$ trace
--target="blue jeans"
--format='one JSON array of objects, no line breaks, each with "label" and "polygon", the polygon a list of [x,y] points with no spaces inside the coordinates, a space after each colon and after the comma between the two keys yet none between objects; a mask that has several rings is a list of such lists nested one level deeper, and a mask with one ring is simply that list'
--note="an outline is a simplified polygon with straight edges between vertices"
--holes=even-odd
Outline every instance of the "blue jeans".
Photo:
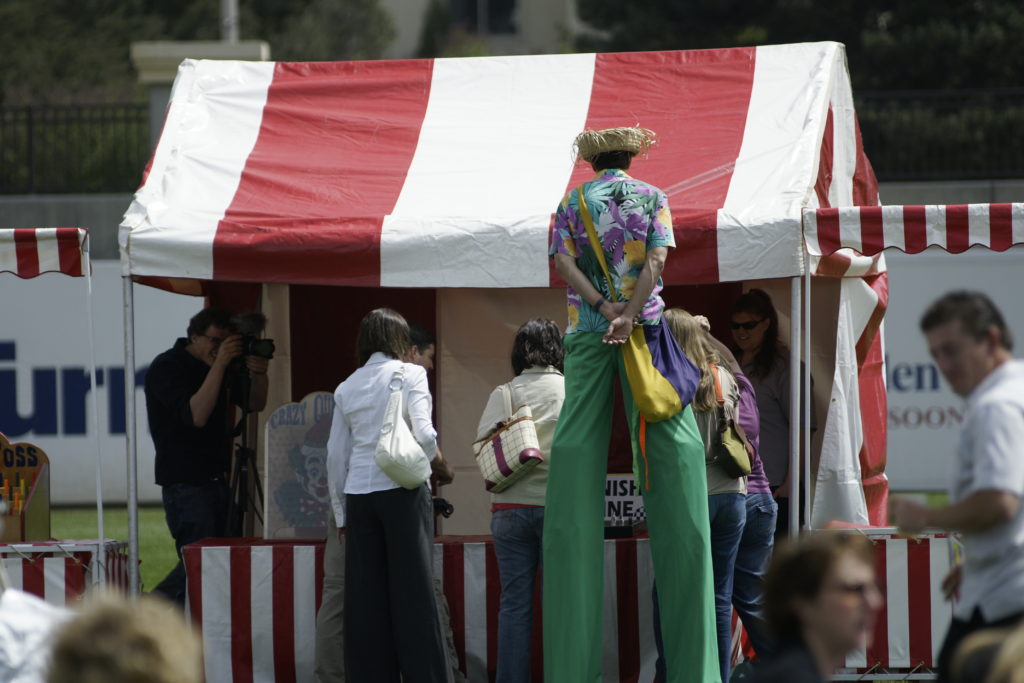
[{"label": "blue jeans", "polygon": [[497,683],[529,683],[531,663],[531,636],[533,620],[533,602],[537,570],[542,564],[542,538],[544,523],[544,507],[497,510],[493,512],[491,524],[495,553],[499,568],[501,587],[498,627],[498,646]]},{"label": "blue jeans", "polygon": [[228,512],[230,492],[226,483],[220,479],[208,481],[200,485],[177,484],[162,487],[162,497],[167,525],[176,545],[178,562],[168,575],[152,590],[183,606],[186,596],[186,576],[182,560],[182,547],[209,537],[224,536]]},{"label": "blue jeans", "polygon": [[714,578],[716,622],[719,661],[722,681],[728,681],[731,657],[731,623],[734,567],[746,517],[746,495],[738,492],[708,495],[712,562]]},{"label": "blue jeans", "polygon": [[770,658],[775,649],[771,638],[767,630],[764,615],[764,576],[772,554],[778,509],[777,503],[770,493],[754,493],[746,495],[746,521],[735,561],[732,603],[743,624],[759,660]]}]

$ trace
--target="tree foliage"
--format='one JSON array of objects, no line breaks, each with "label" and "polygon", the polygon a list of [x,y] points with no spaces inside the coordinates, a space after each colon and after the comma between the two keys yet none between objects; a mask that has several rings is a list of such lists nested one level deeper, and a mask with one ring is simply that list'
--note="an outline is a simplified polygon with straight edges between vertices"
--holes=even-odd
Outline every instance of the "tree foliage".
[{"label": "tree foliage", "polygon": [[1024,24],[1024,3],[1015,0],[840,0],[648,0],[623,6],[621,0],[577,0],[579,15],[592,30],[577,38],[580,49],[615,51],[708,48],[829,40],[845,43],[852,77],[856,89],[941,89],[1019,86],[1024,75],[1024,52],[1018,47]]},{"label": "tree foliage", "polygon": [[[128,53],[132,41],[157,40],[218,40],[221,34],[218,0],[5,0],[0,3],[0,42],[5,67],[0,73],[0,104],[107,102],[144,99]],[[275,60],[316,60],[369,59],[379,57],[395,34],[389,14],[374,0],[239,0],[239,30],[241,38],[268,40]]]}]

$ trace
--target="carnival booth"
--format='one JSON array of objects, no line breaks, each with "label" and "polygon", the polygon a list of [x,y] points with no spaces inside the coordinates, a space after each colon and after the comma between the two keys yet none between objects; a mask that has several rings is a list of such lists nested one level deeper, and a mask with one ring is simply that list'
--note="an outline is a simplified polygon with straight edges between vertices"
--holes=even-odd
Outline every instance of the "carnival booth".
[{"label": "carnival booth", "polygon": [[[0,502],[4,507],[0,522],[0,588],[8,587],[24,591],[59,606],[72,603],[92,585],[104,583],[127,588],[127,543],[105,539],[100,452],[96,449],[96,492],[99,540],[55,540],[51,538],[49,488],[50,466],[46,453],[31,443],[13,443],[0,433]],[[91,279],[87,230],[80,228],[0,229],[0,273],[27,279],[50,273],[86,278],[82,304],[89,310],[89,343],[91,376],[96,377],[91,310]],[[13,359],[13,354],[0,343],[0,359]],[[7,325],[31,325],[29,320],[9,320]],[[98,412],[93,401],[93,429],[98,423]]]},{"label": "carnival booth", "polygon": [[[803,469],[812,475],[807,517],[814,526],[836,519],[865,526],[885,522],[885,394],[879,329],[888,296],[883,259],[845,251],[807,256],[801,224],[804,209],[878,205],[877,185],[859,136],[843,45],[824,42],[717,50],[331,63],[259,63],[185,60],[175,81],[161,138],[119,232],[129,332],[133,282],[201,296],[238,311],[262,309],[279,352],[270,367],[270,409],[334,387],[352,368],[353,333],[366,310],[388,304],[437,333],[436,408],[442,447],[458,476],[442,493],[456,505],[436,557],[450,603],[461,668],[474,682],[494,673],[498,574],[485,538],[489,503],[470,451],[479,409],[492,387],[508,378],[507,353],[514,329],[531,316],[565,320],[564,287],[547,258],[552,212],[566,191],[593,176],[588,167],[574,166],[569,144],[582,129],[641,124],[660,138],[648,157],[635,159],[630,173],[667,191],[677,245],[665,271],[666,301],[711,317],[714,333],[726,339],[728,305],[754,281],[774,298],[794,361],[805,358],[815,377],[818,428]],[[200,543],[186,551],[193,613],[204,626],[208,675],[219,680],[303,680],[309,671],[308,641],[280,637],[279,628],[308,635],[319,594],[316,557],[308,541],[232,541]],[[606,679],[646,680],[653,677],[648,558],[643,539],[610,540],[606,556]],[[135,366],[130,335],[125,367]],[[613,444],[611,458],[629,455]]]}]

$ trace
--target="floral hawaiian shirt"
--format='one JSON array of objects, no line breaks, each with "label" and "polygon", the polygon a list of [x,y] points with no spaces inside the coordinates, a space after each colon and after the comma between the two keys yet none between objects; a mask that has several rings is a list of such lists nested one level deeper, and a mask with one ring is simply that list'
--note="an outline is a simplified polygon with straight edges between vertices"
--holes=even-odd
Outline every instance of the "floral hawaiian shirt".
[{"label": "floral hawaiian shirt", "polygon": [[[670,213],[665,193],[658,188],[633,178],[622,170],[610,169],[602,172],[592,181],[584,184],[586,204],[594,221],[596,232],[601,242],[607,265],[619,300],[629,300],[646,260],[646,252],[657,247],[675,247]],[[556,213],[549,255],[565,254],[577,259],[575,263],[607,300],[612,300],[605,277],[591,247],[584,223],[578,212],[578,188],[574,188],[562,201]],[[568,324],[566,332],[605,332],[609,322],[569,286],[568,293]],[[640,324],[656,324],[660,321],[665,301],[658,295],[664,286],[659,278],[640,315]]]}]

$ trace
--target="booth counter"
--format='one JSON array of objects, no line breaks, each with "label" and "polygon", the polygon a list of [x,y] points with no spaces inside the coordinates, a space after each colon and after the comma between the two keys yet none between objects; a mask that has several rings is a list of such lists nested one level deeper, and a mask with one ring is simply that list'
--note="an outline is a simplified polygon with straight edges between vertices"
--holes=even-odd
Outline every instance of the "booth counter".
[{"label": "booth counter", "polygon": [[[262,683],[312,680],[316,612],[321,598],[323,543],[312,541],[266,541],[259,539],[208,539],[184,548],[191,616],[202,629],[207,680]],[[870,670],[869,678],[929,679],[952,611],[941,595],[941,580],[950,566],[950,540],[941,534],[909,539],[895,536],[891,528],[847,532],[868,534],[875,547],[878,578],[886,601],[868,649],[851,654],[837,680],[858,680]],[[438,537],[433,559],[450,607],[452,628],[461,669],[473,683],[493,680],[497,661],[498,569],[490,538],[483,536]],[[647,538],[605,540],[604,681],[653,681],[655,660],[651,595],[653,572]],[[540,680],[541,663],[539,603],[535,601],[534,678]]]}]

